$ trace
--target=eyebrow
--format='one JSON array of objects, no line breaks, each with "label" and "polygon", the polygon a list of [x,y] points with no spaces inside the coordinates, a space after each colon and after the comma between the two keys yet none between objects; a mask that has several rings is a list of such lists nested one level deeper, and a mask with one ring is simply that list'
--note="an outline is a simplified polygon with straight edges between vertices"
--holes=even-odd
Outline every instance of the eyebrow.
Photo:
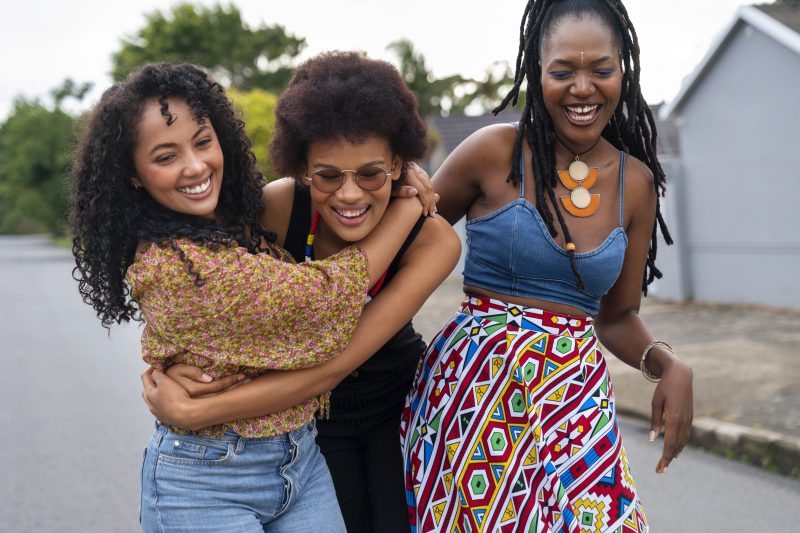
[{"label": "eyebrow", "polygon": [[[177,146],[177,143],[162,143],[153,147],[148,153],[148,155],[152,155],[155,152],[161,149],[167,148],[171,148]],[[191,139],[194,140],[204,132],[208,128],[208,124],[202,123],[198,128],[194,134],[192,135]]]},{"label": "eyebrow", "polygon": [[[381,164],[385,164],[385,160],[381,159],[376,159],[378,160],[371,161],[360,165],[356,168],[361,168]],[[317,167],[341,170],[339,167],[327,163],[321,162],[316,162],[313,166]]]},{"label": "eyebrow", "polygon": [[[562,65],[571,66],[576,63],[565,59],[556,59],[552,61],[551,60],[551,64],[555,64]],[[604,56],[588,63],[590,65],[592,65],[608,61],[612,59],[612,56]]]}]

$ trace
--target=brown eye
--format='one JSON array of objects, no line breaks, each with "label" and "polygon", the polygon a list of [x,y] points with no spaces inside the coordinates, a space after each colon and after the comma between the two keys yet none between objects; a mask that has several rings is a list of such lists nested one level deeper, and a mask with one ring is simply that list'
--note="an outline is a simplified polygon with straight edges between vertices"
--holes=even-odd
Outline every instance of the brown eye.
[{"label": "brown eye", "polygon": [[314,172],[314,175],[324,180],[338,180],[340,177],[340,172],[335,170],[329,169],[325,169]]}]

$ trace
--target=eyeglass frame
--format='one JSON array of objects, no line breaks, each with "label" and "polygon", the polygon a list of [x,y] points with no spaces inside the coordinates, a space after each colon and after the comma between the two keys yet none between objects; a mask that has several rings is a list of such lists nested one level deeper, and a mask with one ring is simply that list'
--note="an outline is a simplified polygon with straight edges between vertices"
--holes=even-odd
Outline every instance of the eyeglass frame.
[{"label": "eyeglass frame", "polygon": [[[338,191],[344,184],[346,180],[346,172],[352,173],[353,179],[357,186],[363,190],[369,192],[374,192],[384,186],[387,180],[394,174],[394,169],[397,164],[393,162],[392,167],[388,170],[381,166],[377,165],[366,165],[354,170],[346,169],[339,169],[335,167],[328,167],[319,169],[304,177],[310,185],[314,185],[319,191],[329,194]],[[384,172],[385,176],[384,182],[379,186],[374,189],[365,189],[360,183],[358,177],[358,170],[371,167],[379,168]],[[313,177],[314,175],[327,170],[335,170],[339,172],[339,186],[330,191],[324,191],[314,184]]]}]

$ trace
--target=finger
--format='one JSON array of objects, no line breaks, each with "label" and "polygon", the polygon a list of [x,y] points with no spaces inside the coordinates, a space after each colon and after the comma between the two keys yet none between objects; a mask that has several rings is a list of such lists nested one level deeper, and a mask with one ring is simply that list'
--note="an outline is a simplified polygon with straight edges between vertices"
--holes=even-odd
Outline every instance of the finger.
[{"label": "finger", "polygon": [[659,400],[654,399],[651,407],[651,411],[650,432],[648,438],[651,443],[657,438],[661,431],[663,423],[663,402]]},{"label": "finger", "polygon": [[176,364],[167,369],[166,374],[174,379],[183,378],[199,382],[207,383],[213,381],[213,377],[206,373],[200,368],[194,366],[183,364]]},{"label": "finger", "polygon": [[150,368],[141,374],[141,379],[143,386],[145,390],[151,389],[156,387],[156,383],[152,377],[154,370],[153,368]]},{"label": "finger", "polygon": [[661,473],[665,473],[667,468],[673,459],[677,456],[680,446],[678,439],[677,421],[673,419],[668,419],[666,425],[664,439],[664,443],[662,451],[661,463],[663,467]]},{"label": "finger", "polygon": [[[233,375],[220,378],[211,383],[201,384],[195,384],[194,388],[198,394],[205,394],[221,392],[234,387],[245,379],[245,376],[238,374]],[[191,395],[194,396],[193,392]]]},{"label": "finger", "polygon": [[393,197],[403,198],[410,197],[414,197],[418,195],[418,191],[415,187],[407,185],[402,185],[394,188],[391,193]]},{"label": "finger", "polygon": [[158,369],[154,369],[150,374],[150,379],[154,382],[154,386],[158,386],[159,383],[167,379],[170,379],[164,372]]}]

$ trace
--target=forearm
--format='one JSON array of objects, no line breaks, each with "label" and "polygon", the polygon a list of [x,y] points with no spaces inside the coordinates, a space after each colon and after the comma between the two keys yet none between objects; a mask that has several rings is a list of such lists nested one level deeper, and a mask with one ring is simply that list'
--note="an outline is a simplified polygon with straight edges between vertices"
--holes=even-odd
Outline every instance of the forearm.
[{"label": "forearm", "polygon": [[414,198],[398,198],[391,202],[380,222],[367,237],[355,244],[367,255],[369,282],[371,288],[380,279],[391,263],[422,212],[422,207],[419,201]]},{"label": "forearm", "polygon": [[250,383],[218,395],[191,400],[182,418],[188,428],[197,429],[238,419],[262,416],[278,412],[330,391],[340,382],[368,359],[412,317],[424,302],[426,296],[411,296],[398,308],[396,298],[377,298],[367,306],[348,344],[341,354],[323,365],[301,370],[269,372]]},{"label": "forearm", "polygon": [[[638,312],[631,310],[620,315],[613,320],[601,320],[599,317],[595,324],[597,335],[602,344],[619,359],[634,368],[639,369],[642,355],[646,347],[656,339]],[[648,353],[646,361],[647,367],[655,376],[660,377],[667,368],[679,361],[675,354],[662,347],[654,347]]]}]

